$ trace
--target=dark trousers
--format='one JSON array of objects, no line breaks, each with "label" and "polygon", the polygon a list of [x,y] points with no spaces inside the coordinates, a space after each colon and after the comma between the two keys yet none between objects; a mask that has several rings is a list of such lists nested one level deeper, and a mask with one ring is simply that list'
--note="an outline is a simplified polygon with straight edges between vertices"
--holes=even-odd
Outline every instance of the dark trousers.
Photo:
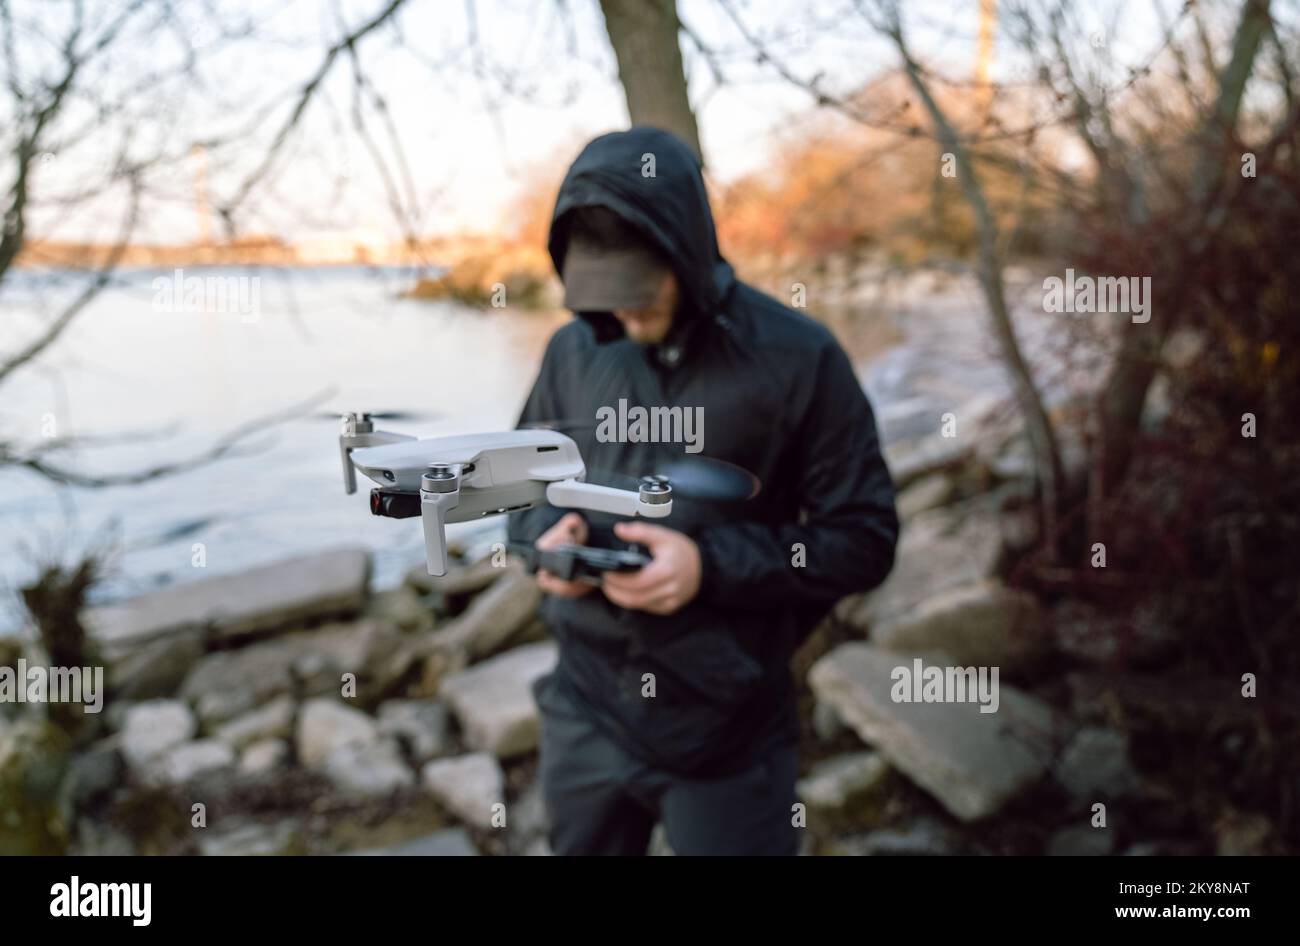
[{"label": "dark trousers", "polygon": [[798,828],[794,827],[795,783],[798,771],[797,746],[781,747],[747,770],[712,780],[687,778],[655,769],[631,755],[602,729],[556,685],[554,677],[545,677],[536,683],[533,691],[541,711],[540,775],[550,822],[550,846],[556,855],[645,855],[655,822],[662,822],[669,845],[677,855],[796,855],[798,848]]}]

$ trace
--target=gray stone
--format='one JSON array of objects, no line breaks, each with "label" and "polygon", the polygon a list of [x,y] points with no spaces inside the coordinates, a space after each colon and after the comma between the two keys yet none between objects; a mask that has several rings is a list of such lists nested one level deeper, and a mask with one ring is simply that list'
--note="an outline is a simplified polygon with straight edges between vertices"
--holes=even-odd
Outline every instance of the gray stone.
[{"label": "gray stone", "polygon": [[971,444],[966,439],[931,436],[917,442],[898,442],[885,445],[884,454],[896,488],[901,491],[915,481],[927,475],[961,466],[972,454]]},{"label": "gray stone", "polygon": [[138,700],[172,697],[193,665],[204,654],[206,643],[206,631],[199,627],[185,628],[145,641],[134,647],[118,650],[112,659],[105,658],[106,681],[115,699]]},{"label": "gray stone", "polygon": [[534,779],[508,807],[508,827],[513,851],[520,851],[527,853],[528,848],[538,840],[546,840],[549,828],[549,818],[545,803],[540,779]]},{"label": "gray stone", "polygon": [[1113,831],[1108,828],[1080,825],[1065,828],[1055,833],[1049,841],[1047,853],[1051,856],[1107,856],[1114,852],[1115,840]]},{"label": "gray stone", "polygon": [[103,657],[110,662],[161,636],[202,628],[216,639],[281,629],[296,623],[357,613],[365,601],[370,568],[369,553],[362,549],[350,548],[315,553],[244,571],[181,584],[112,605],[89,609],[84,616],[87,630]]},{"label": "gray stone", "polygon": [[78,808],[108,793],[122,781],[123,764],[119,747],[120,739],[115,735],[92,744],[72,759],[64,789],[71,804]]},{"label": "gray stone", "polygon": [[936,509],[918,515],[902,530],[893,569],[884,583],[873,592],[847,597],[836,606],[836,615],[842,622],[873,635],[875,625],[901,618],[940,593],[994,577],[1001,553],[1001,535],[997,515],[988,509],[967,506]]},{"label": "gray stone", "polygon": [[200,777],[232,767],[236,761],[235,751],[227,744],[213,739],[206,739],[182,744],[169,749],[149,762],[144,769],[145,780],[155,784],[181,785]]},{"label": "gray stone", "polygon": [[494,567],[493,556],[487,556],[467,566],[452,566],[445,576],[432,576],[427,573],[427,566],[423,563],[412,568],[405,576],[404,583],[421,594],[434,594],[447,599],[478,593],[496,581],[505,572],[504,568]]},{"label": "gray stone", "polygon": [[281,856],[294,853],[300,829],[297,819],[285,819],[268,825],[248,822],[217,832],[202,834],[199,841],[199,852],[205,856]]},{"label": "gray stone", "polygon": [[486,661],[443,681],[441,692],[458,719],[467,743],[472,748],[489,752],[500,758],[507,758],[528,752],[537,747],[540,731],[539,712],[530,689],[533,682],[551,671],[557,661],[557,647],[552,641],[524,646]]},{"label": "gray stone", "polygon": [[336,749],[349,744],[367,745],[378,740],[378,731],[375,721],[365,713],[329,698],[316,698],[304,703],[298,716],[297,731],[297,756],[302,765],[319,766],[324,764]]},{"label": "gray stone", "polygon": [[833,706],[821,700],[815,700],[811,719],[813,730],[817,738],[823,742],[831,742],[848,729],[836,712]]},{"label": "gray stone", "polygon": [[133,841],[126,833],[110,825],[100,823],[84,817],[78,819],[76,836],[68,853],[74,856],[92,856],[125,857],[133,856],[137,854]]},{"label": "gray stone", "polygon": [[534,579],[517,566],[507,569],[497,569],[504,573],[488,590],[476,597],[464,613],[423,639],[418,645],[419,652],[427,657],[435,677],[457,673],[469,664],[495,653],[507,644],[528,625],[536,614],[542,595]]},{"label": "gray stone", "polygon": [[657,823],[653,829],[648,843],[647,856],[676,856],[668,840],[665,828],[662,823]]},{"label": "gray stone", "polygon": [[504,775],[495,757],[488,753],[480,752],[448,759],[435,760],[425,765],[421,774],[422,783],[439,803],[454,815],[471,826],[487,829],[492,829],[493,805],[504,804]]},{"label": "gray stone", "polygon": [[955,491],[955,485],[952,479],[947,473],[939,472],[923,476],[897,494],[896,506],[899,517],[904,521],[910,520],[919,514],[944,505],[950,500]]},{"label": "gray stone", "polygon": [[403,585],[392,589],[379,592],[371,596],[366,608],[367,614],[389,622],[394,626],[405,632],[426,632],[432,629],[435,623],[433,611],[410,586]]},{"label": "gray stone", "polygon": [[[977,703],[905,703],[893,701],[894,669],[900,665],[900,656],[864,643],[849,643],[818,660],[808,675],[814,694],[830,703],[863,740],[878,749],[892,764],[961,819],[969,821],[991,815],[1044,774],[1056,739],[1051,708],[1006,684],[1000,684],[998,712],[984,714]],[[936,654],[925,665],[944,665],[948,659]]]},{"label": "gray stone", "polygon": [[864,751],[832,757],[816,763],[808,774],[797,782],[796,791],[799,799],[811,808],[840,809],[857,799],[879,789],[888,778],[889,765],[880,754],[872,751]]},{"label": "gray stone", "polygon": [[1127,736],[1118,730],[1099,728],[1085,728],[1077,733],[1062,753],[1055,767],[1055,777],[1074,800],[1090,803],[1137,796],[1142,793],[1142,783],[1129,760]]},{"label": "gray stone", "polygon": [[213,728],[288,693],[307,697],[341,692],[344,673],[356,674],[358,698],[382,694],[406,671],[414,657],[407,649],[404,636],[391,625],[370,617],[353,623],[328,625],[316,630],[305,631],[209,655],[197,663],[182,685],[181,696],[193,703],[206,728]]},{"label": "gray stone", "polygon": [[836,846],[837,853],[864,856],[946,856],[961,853],[960,841],[947,826],[933,819],[923,817],[903,827],[883,828],[861,835],[844,839]]},{"label": "gray stone", "polygon": [[450,719],[446,706],[437,700],[390,700],[380,706],[378,717],[379,733],[397,738],[418,765],[434,758],[448,754],[452,749],[450,733]]},{"label": "gray stone", "polygon": [[240,755],[238,767],[240,773],[247,776],[263,776],[276,772],[288,762],[291,754],[291,748],[288,742],[282,739],[269,739],[253,743],[245,748]]},{"label": "gray stone", "polygon": [[255,742],[289,737],[292,733],[296,705],[291,697],[284,695],[274,699],[265,705],[218,727],[214,736],[238,751]]},{"label": "gray stone", "polygon": [[140,771],[168,750],[191,740],[197,731],[197,723],[187,704],[173,700],[155,700],[140,703],[131,707],[127,714],[121,736],[121,751],[128,765],[135,771]]},{"label": "gray stone", "polygon": [[353,852],[355,856],[478,856],[478,852],[468,834],[463,828],[457,827],[441,830],[417,839],[382,848]]},{"label": "gray stone", "polygon": [[1005,669],[1015,669],[1040,656],[1049,646],[1049,634],[1043,613],[1033,595],[1006,587],[993,580],[983,580],[938,591],[905,611],[893,613],[871,623],[871,642],[889,649],[907,653],[940,651],[962,665],[998,666]]},{"label": "gray stone", "polygon": [[405,763],[394,740],[382,739],[370,744],[346,743],[333,750],[324,764],[324,773],[337,788],[348,794],[363,796],[385,796],[401,788],[414,785],[416,780],[413,772]]},{"label": "gray stone", "polygon": [[1053,610],[1050,625],[1056,649],[1067,656],[1079,661],[1098,665],[1159,663],[1176,651],[1180,638],[1180,631],[1169,619],[1159,599],[1143,599],[1131,608],[1115,613],[1076,599],[1066,599]]}]

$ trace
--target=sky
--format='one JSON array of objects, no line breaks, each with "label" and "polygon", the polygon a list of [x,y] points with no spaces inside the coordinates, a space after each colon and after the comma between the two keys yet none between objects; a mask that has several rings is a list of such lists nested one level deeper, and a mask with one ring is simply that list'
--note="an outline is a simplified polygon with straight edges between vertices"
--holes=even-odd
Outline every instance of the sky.
[{"label": "sky", "polygon": [[[404,206],[419,209],[408,225],[422,235],[509,229],[522,199],[553,190],[560,172],[588,138],[628,125],[626,108],[597,0],[408,0],[392,28],[379,29],[360,44],[361,86],[346,56],[340,56],[262,188],[253,193],[238,218],[241,233],[272,233],[297,242],[338,238],[383,243],[402,236],[378,164],[354,124],[354,100],[365,102],[361,115]],[[195,198],[200,160],[181,146],[190,141],[234,137],[238,143],[205,151],[206,191],[214,203],[231,194],[262,158],[300,89],[346,24],[363,23],[388,0],[294,0],[273,4],[236,0],[190,0],[179,23],[133,35],[101,68],[105,88],[125,89],[178,56],[177,33],[200,53],[199,83],[161,83],[130,110],[77,145],[48,153],[38,172],[46,194],[74,187],[112,154],[123,127],[174,159],[168,172],[157,176],[147,200],[135,242],[185,243],[201,234]],[[783,144],[800,135],[815,112],[808,95],[762,64],[728,10],[800,77],[818,76],[833,92],[848,93],[897,65],[897,57],[872,31],[850,0],[679,0],[679,18],[712,52],[723,83],[689,37],[682,38],[690,98],[697,115],[709,174],[716,185],[763,170]],[[960,80],[972,76],[979,0],[908,0],[905,8],[915,47],[947,74]],[[38,207],[36,232],[64,239],[102,239],[114,232],[121,195],[100,201],[90,213]],[[1130,5],[1128,29],[1113,32],[1113,53],[1148,42],[1153,30],[1133,29]],[[1001,43],[994,75],[1014,78],[1016,66]],[[1124,4],[1097,3],[1097,27],[1105,26],[1105,9],[1124,9]],[[246,26],[252,35],[238,40],[221,34]],[[38,0],[56,11],[64,0]],[[207,3],[219,11],[216,20],[204,12]]]}]

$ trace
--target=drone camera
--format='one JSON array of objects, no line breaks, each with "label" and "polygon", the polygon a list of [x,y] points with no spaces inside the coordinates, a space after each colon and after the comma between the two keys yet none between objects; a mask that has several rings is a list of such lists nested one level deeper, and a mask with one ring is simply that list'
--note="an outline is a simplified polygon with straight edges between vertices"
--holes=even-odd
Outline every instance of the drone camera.
[{"label": "drone camera", "polygon": [[370,494],[370,510],[373,515],[392,518],[412,518],[421,515],[420,498],[418,493],[395,491],[373,488]]}]

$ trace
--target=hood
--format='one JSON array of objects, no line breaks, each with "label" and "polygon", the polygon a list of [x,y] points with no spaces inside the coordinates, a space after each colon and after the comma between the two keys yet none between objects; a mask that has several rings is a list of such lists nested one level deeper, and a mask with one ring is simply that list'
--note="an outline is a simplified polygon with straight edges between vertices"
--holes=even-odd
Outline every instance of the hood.
[{"label": "hood", "polygon": [[[547,245],[557,272],[562,272],[573,209],[588,206],[602,206],[616,213],[653,240],[675,271],[682,291],[682,303],[673,335],[685,334],[693,323],[718,311],[735,284],[734,271],[720,254],[699,160],[681,139],[664,130],[640,125],[629,130],[603,135],[590,142],[573,162],[559,190]],[[603,341],[623,336],[622,328],[610,312],[578,312],[595,329],[597,339]]]}]

